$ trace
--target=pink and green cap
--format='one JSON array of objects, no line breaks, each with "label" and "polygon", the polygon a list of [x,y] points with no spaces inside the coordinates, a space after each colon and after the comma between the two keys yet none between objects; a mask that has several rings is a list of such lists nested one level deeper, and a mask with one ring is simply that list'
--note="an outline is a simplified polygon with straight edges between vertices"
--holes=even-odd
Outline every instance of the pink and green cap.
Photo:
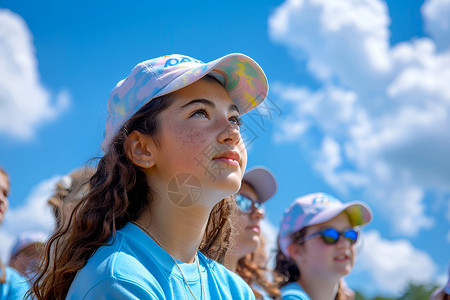
[{"label": "pink and green cap", "polygon": [[234,53],[225,56],[208,63],[203,62],[189,56],[176,54],[163,56],[142,62],[135,66],[128,77],[120,81],[112,91],[108,100],[108,109],[105,130],[105,136],[101,145],[102,149],[106,152],[112,139],[127,120],[142,107],[153,99],[170,93],[192,84],[206,75],[212,76],[221,82],[242,114],[249,112],[263,102],[268,92],[268,83],[262,68],[252,59],[244,54]]},{"label": "pink and green cap", "polygon": [[289,257],[287,249],[292,242],[291,237],[293,233],[297,232],[306,227],[323,223],[328,221],[345,211],[349,219],[352,226],[359,226],[364,225],[370,222],[372,218],[372,214],[371,210],[365,203],[358,201],[354,201],[343,203],[339,200],[325,193],[313,193],[297,198],[286,210],[282,219],[278,240],[279,246],[284,255]]}]

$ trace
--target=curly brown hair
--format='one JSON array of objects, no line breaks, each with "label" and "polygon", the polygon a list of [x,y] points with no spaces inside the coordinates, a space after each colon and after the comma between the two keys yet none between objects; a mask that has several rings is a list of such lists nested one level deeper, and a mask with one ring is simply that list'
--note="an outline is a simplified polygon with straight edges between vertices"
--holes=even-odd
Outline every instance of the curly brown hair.
[{"label": "curly brown hair", "polygon": [[[79,202],[74,208],[68,222],[56,231],[48,241],[40,273],[32,288],[31,292],[37,299],[54,300],[64,299],[77,272],[84,267],[88,260],[99,247],[107,245],[110,239],[114,241],[116,231],[124,227],[128,222],[136,220],[144,208],[149,208],[153,200],[153,195],[147,183],[144,171],[129,160],[124,149],[124,144],[129,134],[135,131],[152,136],[157,145],[160,140],[159,114],[171,105],[173,101],[169,94],[152,100],[143,107],[125,123],[112,140],[106,153],[99,160],[96,171],[90,180],[90,190]],[[231,230],[228,218],[233,201],[228,198],[215,205],[210,214],[203,240],[200,246],[200,251],[209,257],[221,261],[227,249]]]},{"label": "curly brown hair", "polygon": [[270,271],[266,266],[265,242],[263,237],[261,235],[261,242],[258,247],[255,251],[250,253],[238,260],[236,269],[236,273],[250,286],[255,295],[255,299],[263,299],[263,295],[261,295],[258,291],[254,289],[253,284],[255,283],[264,289],[264,290],[270,297],[274,299],[278,299],[281,295],[279,290],[277,286],[267,280],[266,275]]}]

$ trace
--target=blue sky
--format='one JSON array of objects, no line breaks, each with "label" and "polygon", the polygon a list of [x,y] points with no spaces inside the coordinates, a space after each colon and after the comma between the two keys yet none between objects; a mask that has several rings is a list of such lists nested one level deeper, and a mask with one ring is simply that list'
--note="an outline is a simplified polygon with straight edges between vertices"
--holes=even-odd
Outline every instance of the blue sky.
[{"label": "blue sky", "polygon": [[273,237],[284,210],[295,198],[311,192],[323,191],[337,196],[344,201],[363,200],[373,208],[375,218],[365,229],[356,267],[348,279],[349,285],[370,295],[376,292],[391,296],[399,295],[408,281],[444,283],[450,256],[450,165],[448,157],[450,150],[450,0],[409,1],[353,0],[316,1],[310,0],[286,1],[218,1],[164,2],[136,1],[129,3],[110,1],[33,1],[1,0],[0,6],[0,163],[10,173],[12,184],[11,205],[0,231],[0,255],[5,260],[16,235],[23,230],[50,231],[53,225],[50,212],[45,202],[56,180],[101,154],[100,145],[103,136],[107,97],[117,82],[127,76],[134,64],[163,54],[182,53],[206,61],[234,52],[244,53],[255,59],[265,71],[270,83],[269,99],[259,112],[244,117],[246,131],[251,137],[248,168],[262,164],[271,169],[279,183],[278,193],[267,204],[266,232]]}]

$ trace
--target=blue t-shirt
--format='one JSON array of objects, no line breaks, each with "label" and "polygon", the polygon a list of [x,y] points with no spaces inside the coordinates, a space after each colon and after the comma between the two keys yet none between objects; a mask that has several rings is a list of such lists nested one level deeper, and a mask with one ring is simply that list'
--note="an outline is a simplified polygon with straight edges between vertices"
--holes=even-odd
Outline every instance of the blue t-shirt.
[{"label": "blue t-shirt", "polygon": [[[191,294],[178,268],[168,253],[157,244],[143,231],[133,224],[129,223],[123,228],[117,231],[115,241],[109,246],[101,246],[77,274],[72,283],[66,299],[187,299],[194,299]],[[177,261],[192,291],[197,299],[255,299],[253,292],[247,284],[237,275],[230,271],[220,264],[198,252],[200,269],[206,295],[202,295],[202,291],[197,263],[185,263]]]},{"label": "blue t-shirt", "polygon": [[[23,299],[26,293],[30,288],[28,280],[17,272],[17,271],[7,265],[5,268],[6,275],[5,280],[6,278],[6,283],[0,283],[0,300],[19,300]],[[0,276],[2,276],[1,269],[0,270]]]},{"label": "blue t-shirt", "polygon": [[281,295],[283,300],[311,300],[311,299],[308,295],[303,289],[297,282],[293,282],[286,285],[280,289]]}]

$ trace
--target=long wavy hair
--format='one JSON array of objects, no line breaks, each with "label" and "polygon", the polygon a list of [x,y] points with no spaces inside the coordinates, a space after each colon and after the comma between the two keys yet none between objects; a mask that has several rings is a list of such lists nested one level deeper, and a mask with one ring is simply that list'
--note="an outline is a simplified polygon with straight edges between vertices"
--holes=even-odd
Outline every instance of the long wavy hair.
[{"label": "long wavy hair", "polygon": [[[301,273],[295,262],[292,258],[285,256],[278,246],[278,251],[276,256],[275,277],[277,281],[279,286],[282,287],[292,282],[297,282],[301,277]],[[297,243],[306,236],[307,231],[308,227],[305,227],[300,230],[296,232],[291,235],[291,239],[292,243]],[[340,285],[339,286],[335,299],[336,300],[346,299],[344,292],[344,288]],[[304,242],[299,244],[302,245]]]},{"label": "long wavy hair", "polygon": [[[129,134],[135,131],[152,136],[157,145],[160,138],[159,114],[171,105],[173,101],[169,94],[152,100],[131,117],[120,129],[111,142],[109,148],[103,157],[99,160],[95,174],[90,178],[90,190],[79,202],[74,208],[68,221],[51,236],[46,246],[45,255],[40,272],[29,293],[38,299],[53,300],[64,299],[78,271],[84,267],[88,260],[98,248],[109,244],[115,240],[115,232],[123,227],[129,222],[137,219],[143,209],[150,206],[153,196],[146,180],[146,176],[142,169],[130,161],[125,153],[124,144]],[[231,199],[226,198],[213,207],[207,224],[205,233],[199,250],[207,256],[218,261],[223,260],[228,244],[231,231],[228,219],[233,203]]]},{"label": "long wavy hair", "polygon": [[238,260],[236,272],[252,289],[256,299],[263,299],[263,297],[254,287],[254,282],[258,285],[273,299],[278,299],[281,295],[279,290],[277,286],[267,280],[266,275],[270,271],[266,266],[267,260],[265,250],[265,243],[264,238],[261,238],[261,243],[255,251],[250,253]]}]

